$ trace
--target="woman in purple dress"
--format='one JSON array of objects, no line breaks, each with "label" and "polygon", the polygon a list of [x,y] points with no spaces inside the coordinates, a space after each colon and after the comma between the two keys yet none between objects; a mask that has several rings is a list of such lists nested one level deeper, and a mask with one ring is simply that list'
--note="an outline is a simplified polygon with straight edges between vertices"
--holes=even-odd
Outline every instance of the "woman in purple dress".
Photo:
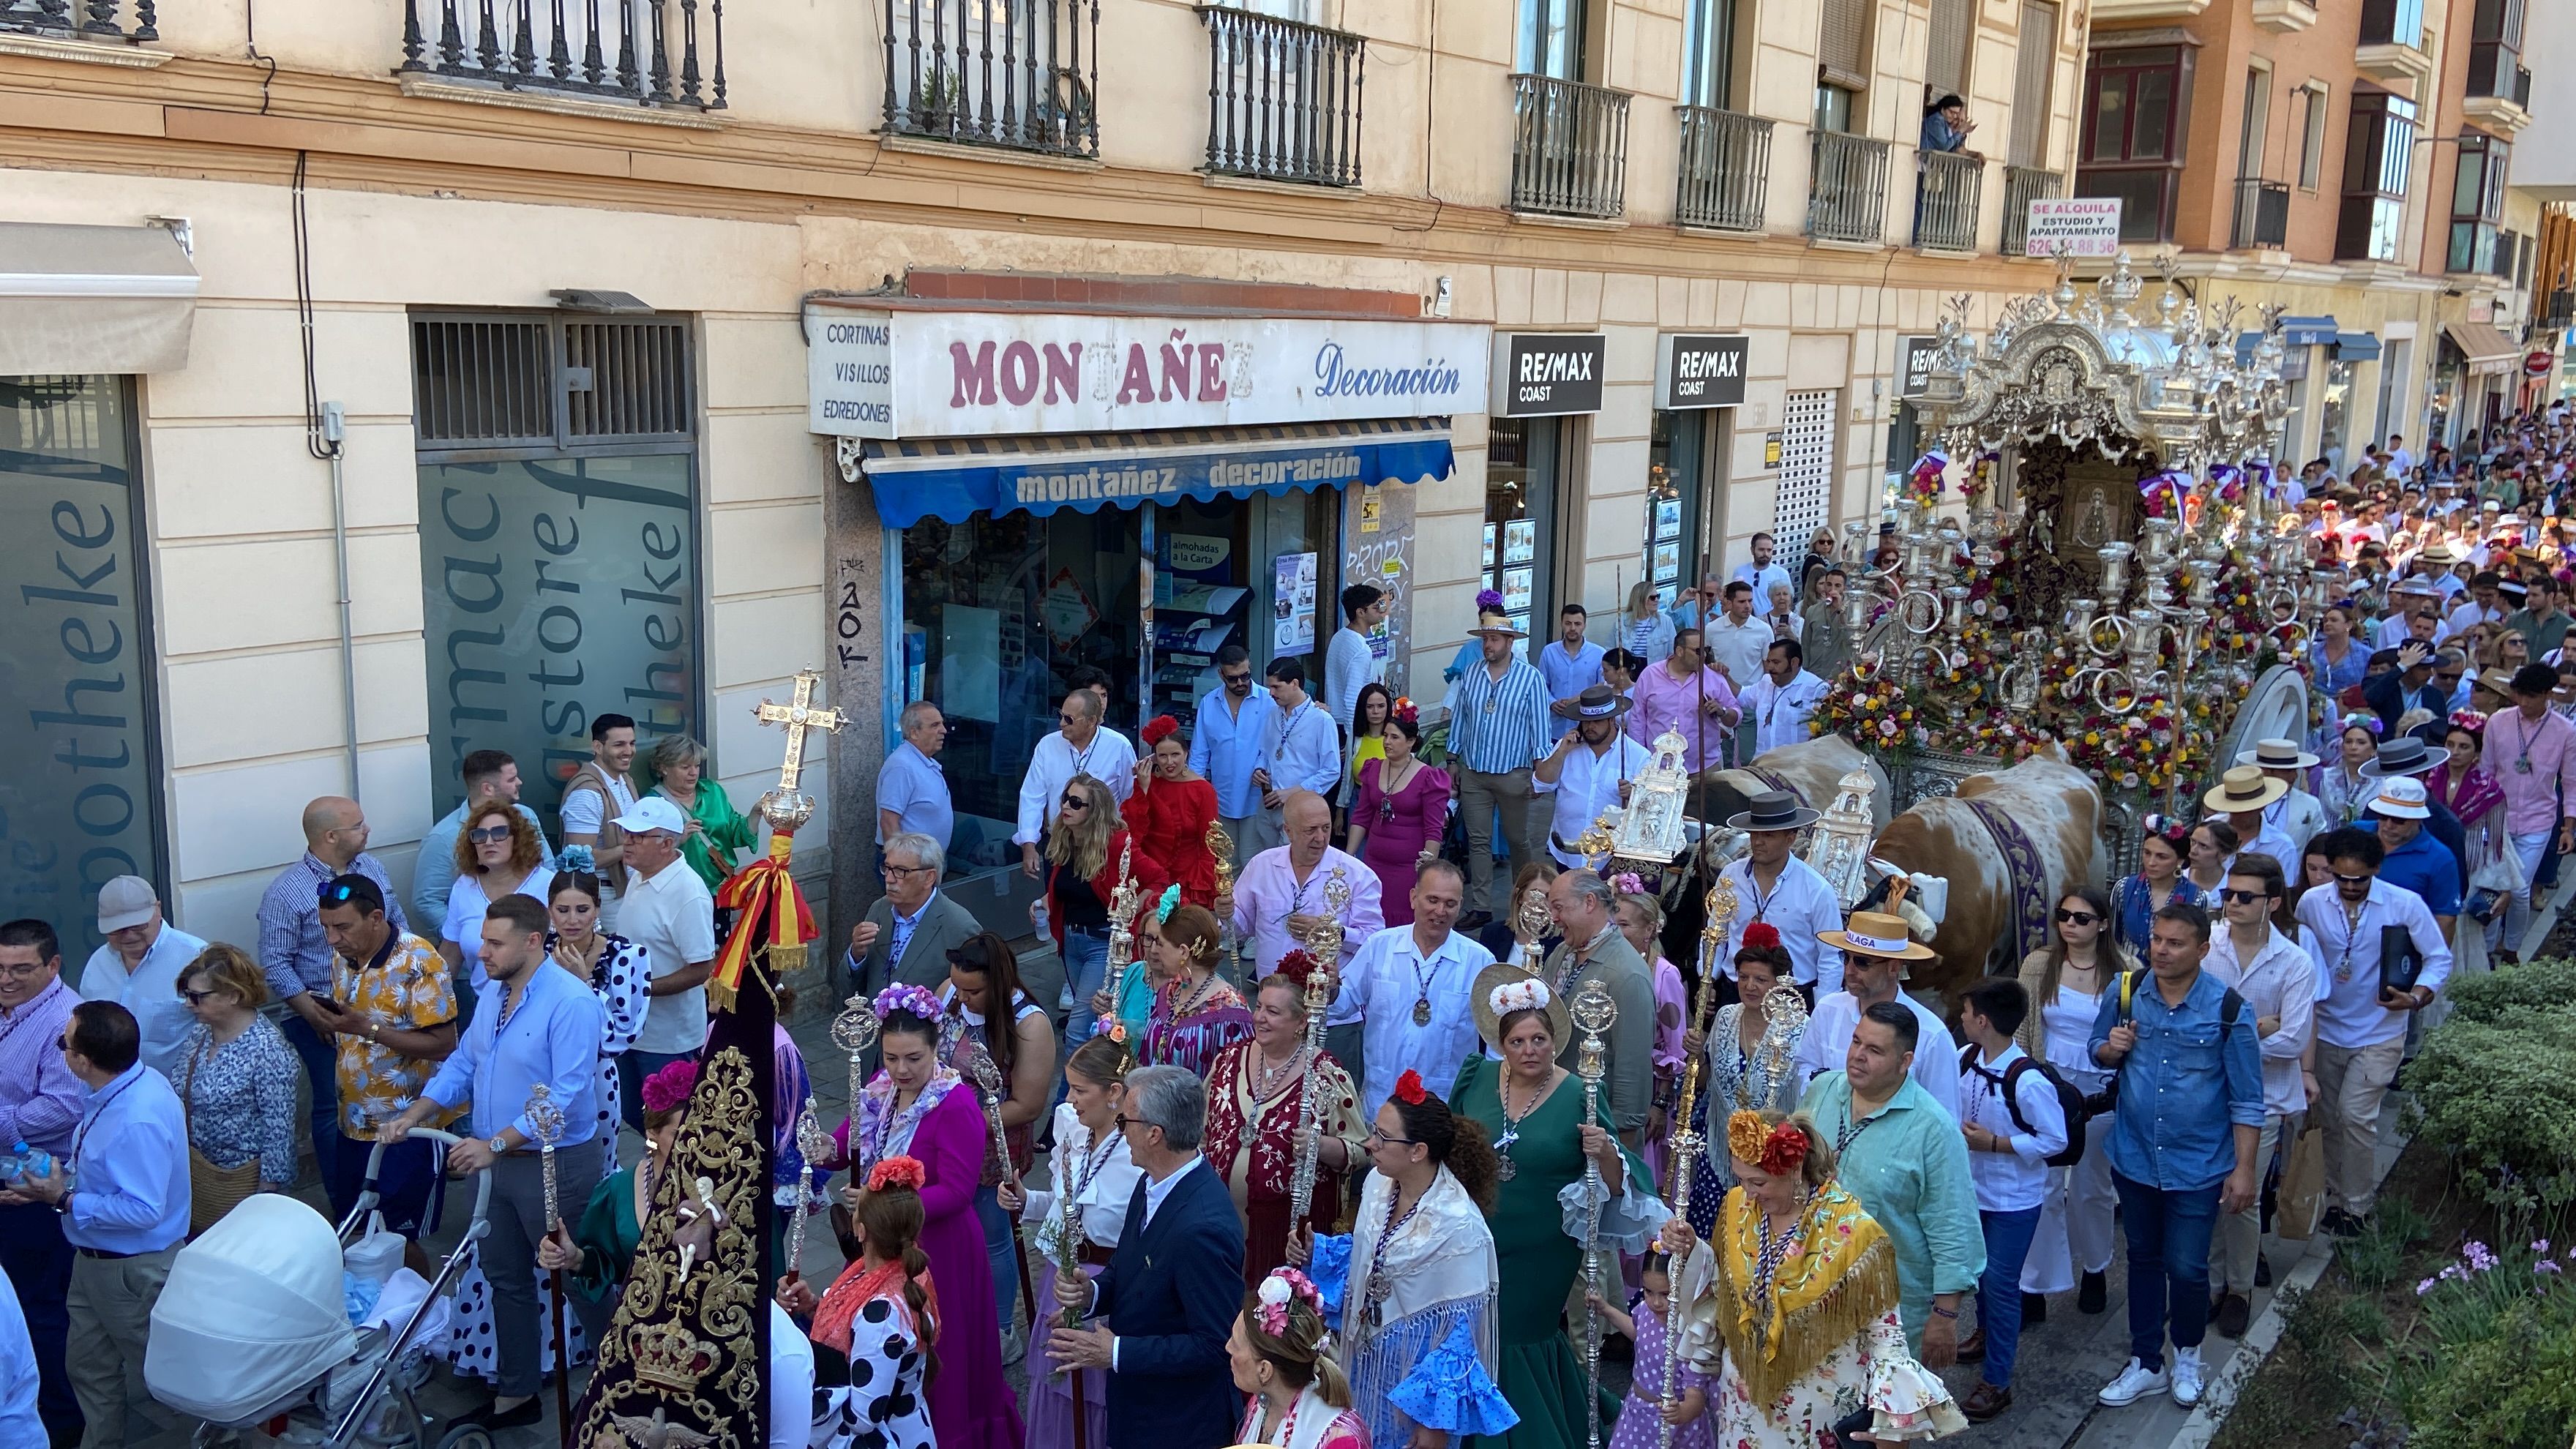
[{"label": "woman in purple dress", "polygon": [[1379,879],[1387,926],[1412,923],[1410,896],[1420,862],[1435,855],[1447,817],[1452,778],[1444,771],[1424,764],[1417,755],[1421,734],[1416,708],[1407,700],[1397,702],[1383,733],[1384,758],[1363,764],[1350,817],[1349,851],[1367,863]]},{"label": "woman in purple dress", "polygon": [[1220,942],[1218,919],[1205,908],[1167,901],[1142,921],[1144,950],[1158,963],[1157,979],[1161,980],[1149,1017],[1139,1061],[1147,1065],[1178,1065],[1203,1078],[1221,1051],[1252,1036],[1252,1017],[1241,996],[1214,971]]},{"label": "woman in purple dress", "polygon": [[930,1260],[932,1281],[937,1283],[939,1371],[929,1384],[931,1416],[940,1449],[1021,1449],[1023,1434],[1015,1396],[1005,1376],[985,1234],[975,1206],[991,1137],[975,1091],[939,1060],[941,1007],[918,985],[897,984],[875,998],[884,1067],[864,1090],[855,1121],[842,1124],[841,1143],[855,1181],[864,1181],[873,1163],[901,1154],[922,1162],[927,1175],[919,1191],[925,1220],[917,1243]]}]

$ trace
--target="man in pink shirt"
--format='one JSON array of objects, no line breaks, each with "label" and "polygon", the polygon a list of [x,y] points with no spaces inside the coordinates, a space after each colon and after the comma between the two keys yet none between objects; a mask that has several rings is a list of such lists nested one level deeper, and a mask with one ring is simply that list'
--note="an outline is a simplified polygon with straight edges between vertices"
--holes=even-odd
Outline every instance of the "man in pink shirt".
[{"label": "man in pink shirt", "polygon": [[2505,802],[2505,823],[2518,858],[2523,886],[2515,895],[2508,916],[2501,956],[2518,960],[2518,946],[2528,925],[2532,882],[2555,828],[2560,855],[2576,854],[2576,817],[2561,818],[2561,801],[2576,802],[2576,726],[2550,708],[2552,692],[2559,686],[2556,672],[2547,664],[2531,661],[2516,671],[2509,686],[2516,707],[2493,715],[2485,731],[2481,761],[2502,786]]},{"label": "man in pink shirt", "polygon": [[1705,664],[1701,630],[1687,626],[1676,630],[1671,655],[1644,670],[1631,690],[1631,708],[1626,727],[1630,736],[1651,748],[1654,738],[1678,726],[1686,742],[1684,765],[1695,776],[1704,768],[1725,764],[1723,753],[1741,713],[1736,693],[1723,674]]}]

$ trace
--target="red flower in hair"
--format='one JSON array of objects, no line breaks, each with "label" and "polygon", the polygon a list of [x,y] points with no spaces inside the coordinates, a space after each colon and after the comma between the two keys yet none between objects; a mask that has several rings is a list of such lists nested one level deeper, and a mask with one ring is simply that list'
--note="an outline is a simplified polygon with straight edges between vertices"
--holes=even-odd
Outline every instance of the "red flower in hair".
[{"label": "red flower in hair", "polygon": [[1765,922],[1758,921],[1745,926],[1741,945],[1745,949],[1772,949],[1782,945],[1782,938],[1777,928]]},{"label": "red flower in hair", "polygon": [[1140,732],[1140,736],[1149,750],[1163,739],[1177,733],[1180,728],[1178,721],[1168,713],[1155,717],[1147,722]]},{"label": "red flower in hair", "polygon": [[1318,968],[1319,963],[1312,954],[1302,949],[1292,949],[1281,957],[1274,969],[1275,974],[1282,975],[1302,986],[1306,984],[1311,976]]},{"label": "red flower in hair", "polygon": [[1395,1099],[1409,1106],[1418,1106],[1426,1099],[1426,1092],[1417,1070],[1408,1069],[1398,1078],[1392,1093]]},{"label": "red flower in hair", "polygon": [[926,1169],[918,1159],[904,1155],[898,1155],[878,1161],[867,1176],[867,1189],[872,1192],[885,1191],[892,1186],[919,1191],[926,1181]]},{"label": "red flower in hair", "polygon": [[1764,1172],[1772,1176],[1785,1176],[1800,1170],[1808,1152],[1809,1144],[1805,1133],[1783,1121],[1771,1129],[1764,1141],[1759,1165]]}]

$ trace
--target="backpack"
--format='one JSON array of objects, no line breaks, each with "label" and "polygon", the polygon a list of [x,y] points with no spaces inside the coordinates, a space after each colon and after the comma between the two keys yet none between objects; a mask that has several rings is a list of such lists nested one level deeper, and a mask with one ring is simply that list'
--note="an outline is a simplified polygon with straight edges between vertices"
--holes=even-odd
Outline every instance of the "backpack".
[{"label": "backpack", "polygon": [[[2024,1054],[2012,1062],[2005,1070],[2001,1092],[2013,1122],[2024,1135],[2036,1132],[2024,1116],[2018,1100],[2018,1084],[2027,1072],[2037,1072],[2054,1090],[2066,1124],[2067,1140],[2066,1147],[2044,1159],[2047,1166],[2074,1166],[2084,1155],[2087,1122],[2095,1114],[2090,1099],[2066,1080],[2055,1067]],[[1977,1064],[1979,1048],[1972,1044],[1962,1050],[1960,1065],[1961,1074],[1983,1070]]]}]

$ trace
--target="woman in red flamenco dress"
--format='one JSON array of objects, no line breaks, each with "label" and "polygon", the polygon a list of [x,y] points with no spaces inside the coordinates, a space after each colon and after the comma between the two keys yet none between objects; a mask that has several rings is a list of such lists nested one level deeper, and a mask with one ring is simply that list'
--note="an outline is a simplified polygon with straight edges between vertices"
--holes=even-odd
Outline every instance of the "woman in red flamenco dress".
[{"label": "woman in red flamenco dress", "polygon": [[1138,766],[1137,787],[1124,809],[1139,846],[1181,887],[1183,902],[1213,909],[1217,889],[1216,862],[1206,837],[1218,818],[1218,799],[1212,784],[1190,768],[1188,747],[1173,716],[1162,714],[1147,722],[1141,733],[1150,753]]}]

